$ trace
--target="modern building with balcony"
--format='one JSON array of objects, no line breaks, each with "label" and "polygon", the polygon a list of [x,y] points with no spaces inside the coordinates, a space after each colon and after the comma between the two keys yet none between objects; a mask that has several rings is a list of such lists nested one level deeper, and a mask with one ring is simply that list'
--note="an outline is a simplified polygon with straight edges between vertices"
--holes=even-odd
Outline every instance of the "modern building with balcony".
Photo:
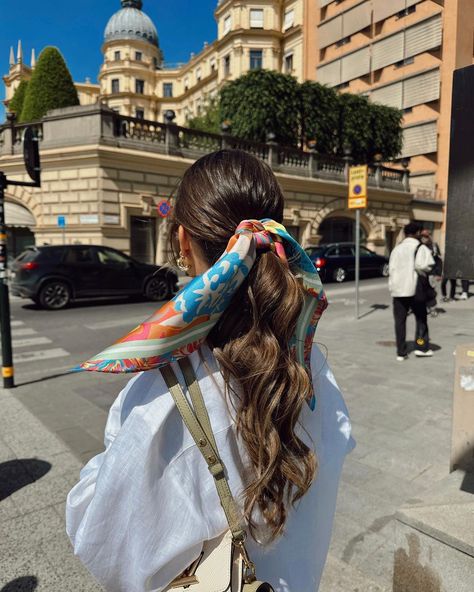
[{"label": "modern building with balcony", "polygon": [[411,187],[418,198],[447,200],[452,81],[454,69],[473,64],[474,2],[467,0],[319,0],[315,18],[317,45],[314,49],[315,79],[338,90],[366,95],[372,101],[392,106],[404,111],[404,142],[401,157],[410,157]]}]

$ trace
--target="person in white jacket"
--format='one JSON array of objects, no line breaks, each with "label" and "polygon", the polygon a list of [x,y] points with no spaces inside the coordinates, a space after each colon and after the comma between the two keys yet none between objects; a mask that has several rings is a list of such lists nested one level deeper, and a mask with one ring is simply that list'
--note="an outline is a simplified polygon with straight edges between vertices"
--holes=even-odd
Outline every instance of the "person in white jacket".
[{"label": "person in white jacket", "polygon": [[397,349],[397,361],[407,360],[408,355],[406,337],[406,321],[410,309],[414,313],[416,320],[415,347],[414,353],[418,357],[432,356],[433,352],[429,346],[429,335],[427,321],[427,312],[426,303],[415,298],[418,276],[429,272],[435,263],[431,250],[420,242],[422,227],[416,223],[408,223],[404,229],[405,239],[395,247],[390,256],[389,267],[389,289],[393,299],[393,308]]}]

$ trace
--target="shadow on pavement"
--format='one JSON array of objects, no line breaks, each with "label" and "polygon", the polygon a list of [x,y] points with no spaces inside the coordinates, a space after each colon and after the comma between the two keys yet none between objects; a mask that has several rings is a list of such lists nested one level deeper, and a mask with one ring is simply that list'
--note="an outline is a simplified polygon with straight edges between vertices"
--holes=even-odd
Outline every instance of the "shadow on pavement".
[{"label": "shadow on pavement", "polygon": [[20,387],[42,382],[53,379],[63,377],[67,375],[74,375],[81,374],[70,369],[67,371],[51,375],[44,376],[39,378],[23,382],[19,382],[15,383],[15,387]]},{"label": "shadow on pavement", "polygon": [[374,304],[369,308],[372,309],[363,314],[359,316],[359,319],[366,317],[374,312],[378,310],[385,310],[390,307],[388,306],[390,305],[380,304]]},{"label": "shadow on pavement", "polygon": [[33,483],[43,477],[50,470],[52,465],[48,462],[36,459],[16,459],[0,463],[0,501],[8,497],[24,487]]},{"label": "shadow on pavement", "polygon": [[[407,352],[410,353],[414,352],[416,348],[415,347],[416,344],[415,341],[407,341]],[[434,352],[438,351],[442,349],[441,346],[438,345],[430,341],[429,345],[430,349]]]},{"label": "shadow on pavement", "polygon": [[0,592],[32,592],[37,588],[38,584],[38,579],[34,576],[24,576],[15,579],[8,583],[3,587],[1,588]]}]

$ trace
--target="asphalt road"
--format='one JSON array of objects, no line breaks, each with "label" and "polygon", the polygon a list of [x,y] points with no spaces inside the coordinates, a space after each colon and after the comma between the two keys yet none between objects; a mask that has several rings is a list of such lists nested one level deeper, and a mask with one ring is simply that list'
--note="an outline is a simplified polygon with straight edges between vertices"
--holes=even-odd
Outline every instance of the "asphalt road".
[{"label": "asphalt road", "polygon": [[[140,300],[110,300],[81,302],[61,311],[48,311],[40,308],[30,301],[12,297],[11,302],[12,330],[16,384],[20,385],[47,380],[67,373],[79,363],[99,352],[122,336],[154,312],[161,304]],[[331,318],[354,314],[355,300],[353,281],[342,284],[328,284],[326,288],[330,303],[325,322],[330,322]],[[99,378],[100,388],[89,388],[91,382],[87,380],[87,387],[82,395],[106,411],[129,376],[103,375]],[[360,294],[360,314],[369,314],[378,308],[388,306],[389,302],[386,278],[362,280]],[[76,384],[82,380],[81,375],[75,375],[70,378]]]}]

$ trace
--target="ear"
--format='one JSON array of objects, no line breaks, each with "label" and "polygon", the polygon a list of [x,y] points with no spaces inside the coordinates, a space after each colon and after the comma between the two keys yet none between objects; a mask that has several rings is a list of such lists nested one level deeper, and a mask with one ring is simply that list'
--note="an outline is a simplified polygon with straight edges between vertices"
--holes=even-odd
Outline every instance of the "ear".
[{"label": "ear", "polygon": [[189,233],[187,231],[181,224],[178,229],[178,238],[180,250],[184,256],[191,257],[191,250]]}]

